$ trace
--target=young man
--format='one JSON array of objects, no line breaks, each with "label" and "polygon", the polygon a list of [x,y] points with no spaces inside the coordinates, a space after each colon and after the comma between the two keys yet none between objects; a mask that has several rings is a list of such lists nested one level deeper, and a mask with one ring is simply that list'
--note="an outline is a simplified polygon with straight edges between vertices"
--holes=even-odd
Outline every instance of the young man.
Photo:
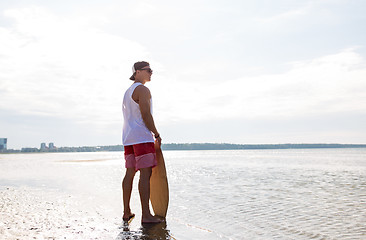
[{"label": "young man", "polygon": [[130,208],[130,200],[132,189],[132,184],[136,171],[140,170],[139,191],[142,210],[142,223],[158,223],[162,221],[158,218],[152,216],[149,206],[150,186],[150,179],[153,167],[157,165],[156,155],[154,145],[154,138],[158,145],[161,146],[161,138],[155,126],[151,111],[152,106],[150,90],[143,85],[151,80],[152,71],[148,62],[141,62],[136,62],[133,66],[133,74],[129,79],[135,81],[127,90],[124,96],[123,103],[124,126],[123,127],[123,140],[125,159],[126,172],[122,183],[124,208],[123,220],[127,221],[134,216]]}]

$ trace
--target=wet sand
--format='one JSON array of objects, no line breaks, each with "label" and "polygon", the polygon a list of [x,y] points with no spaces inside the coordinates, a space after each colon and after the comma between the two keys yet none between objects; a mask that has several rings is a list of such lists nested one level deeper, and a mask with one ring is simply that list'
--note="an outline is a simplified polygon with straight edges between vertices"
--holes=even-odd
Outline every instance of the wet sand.
[{"label": "wet sand", "polygon": [[123,224],[122,217],[122,195],[121,182],[124,171],[120,153],[54,153],[52,154],[34,154],[0,155],[0,240],[31,239],[168,239],[218,239],[214,238],[208,238],[206,234],[213,235],[212,233],[193,228],[180,218],[181,213],[172,215],[167,217],[167,223],[141,226],[141,209],[138,191],[138,184],[139,172],[136,177],[131,198],[131,207],[136,216],[132,222],[128,225]]},{"label": "wet sand", "polygon": [[86,162],[84,163],[93,162],[101,162],[111,160],[109,159],[97,159],[95,160],[57,160],[60,162],[76,163],[81,163]]},{"label": "wet sand", "polygon": [[102,215],[97,210],[89,209],[73,197],[57,191],[41,189],[25,188],[12,188],[8,187],[0,190],[0,235],[2,239],[98,239],[115,239],[119,234],[119,227],[109,221],[105,221]]},{"label": "wet sand", "polygon": [[[120,221],[116,218],[114,219],[106,218],[97,210],[90,208],[71,195],[66,195],[62,192],[42,189],[36,189],[24,187],[7,187],[0,190],[0,233],[1,239],[11,240],[24,239],[114,239],[118,240],[129,239],[142,239],[146,240],[161,239],[175,239],[167,228],[166,222],[158,224],[146,224],[140,225],[135,218],[133,224]],[[140,219],[140,216],[135,217]]]}]

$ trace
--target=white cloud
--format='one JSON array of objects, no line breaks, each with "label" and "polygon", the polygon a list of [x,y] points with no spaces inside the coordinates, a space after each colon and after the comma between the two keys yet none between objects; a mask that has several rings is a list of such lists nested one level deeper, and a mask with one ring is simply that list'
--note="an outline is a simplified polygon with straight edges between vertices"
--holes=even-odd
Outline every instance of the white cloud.
[{"label": "white cloud", "polygon": [[[38,125],[55,121],[61,129],[87,129],[75,135],[75,143],[84,141],[84,133],[92,133],[94,139],[113,136],[119,141],[118,130],[122,123],[121,104],[123,93],[130,83],[129,79],[132,63],[138,60],[150,61],[154,70],[153,81],[147,85],[152,91],[157,125],[172,129],[171,136],[176,137],[173,126],[187,125],[181,136],[186,135],[186,129],[199,128],[213,122],[221,122],[216,127],[227,124],[236,124],[244,119],[252,123],[281,120],[315,118],[317,114],[331,114],[327,116],[344,116],[346,111],[358,116],[365,112],[365,59],[361,49],[347,49],[336,53],[341,49],[362,44],[362,5],[360,1],[350,5],[345,1],[313,1],[295,2],[291,1],[267,2],[234,2],[228,5],[222,2],[178,2],[160,1],[154,2],[142,0],[133,2],[119,1],[85,3],[39,3],[41,7],[30,7],[9,9],[1,12],[0,37],[0,112],[4,117],[9,113],[19,117],[18,121],[36,119],[31,122],[21,122],[24,131],[37,132],[34,142],[49,132]],[[10,116],[1,129],[16,129],[16,124],[9,124],[15,117]],[[229,139],[241,139],[236,129],[227,135]],[[18,135],[18,142],[23,141],[23,136]],[[266,140],[266,133],[258,138]],[[67,142],[71,138],[60,135]],[[310,59],[287,63],[299,59]],[[222,131],[227,132],[230,126]]]},{"label": "white cloud", "polygon": [[108,34],[92,26],[85,19],[59,18],[46,9],[37,7],[6,10],[4,15],[14,20],[14,25],[10,28],[0,28],[0,87],[1,95],[0,108],[14,110],[20,113],[57,116],[69,118],[77,122],[90,122],[102,125],[121,121],[120,103],[122,99],[122,91],[130,83],[125,80],[130,74],[130,66],[135,60],[151,58],[149,52],[142,46],[125,38]]},{"label": "white cloud", "polygon": [[308,116],[320,114],[343,112],[366,112],[366,61],[353,49],[347,49],[336,54],[326,56],[307,61],[292,63],[292,69],[281,74],[256,76],[225,81],[219,83],[215,82],[187,82],[182,79],[161,79],[153,88],[158,98],[157,110],[161,116],[157,117],[165,122],[185,120],[196,121],[210,121],[210,119],[251,118],[271,118],[275,119]]},{"label": "white cloud", "polygon": [[302,33],[308,29],[316,29],[321,26],[331,26],[339,22],[339,16],[337,3],[333,1],[318,1],[309,0],[305,1],[282,1],[276,2],[274,9],[269,9],[269,12],[259,17],[254,17],[256,26],[262,31],[273,34],[284,33],[291,33],[298,32]]},{"label": "white cloud", "polygon": [[257,18],[257,21],[261,23],[268,24],[268,23],[273,24],[286,21],[292,20],[297,18],[303,16],[307,15],[309,13],[310,5],[308,5],[301,8],[293,9],[268,17],[265,17]]}]

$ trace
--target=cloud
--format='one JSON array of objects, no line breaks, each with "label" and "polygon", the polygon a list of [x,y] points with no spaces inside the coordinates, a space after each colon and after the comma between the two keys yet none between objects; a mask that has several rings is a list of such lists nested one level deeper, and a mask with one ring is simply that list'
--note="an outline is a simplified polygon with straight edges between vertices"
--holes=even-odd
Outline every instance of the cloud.
[{"label": "cloud", "polygon": [[269,24],[267,23],[273,24],[286,21],[292,20],[297,18],[303,16],[307,15],[309,13],[310,5],[308,5],[301,8],[293,9],[274,15],[267,17],[265,17],[257,18],[257,21],[265,24]]},{"label": "cloud", "polygon": [[337,4],[333,1],[317,1],[307,0],[309,1],[293,2],[289,3],[286,1],[276,3],[273,9],[269,8],[266,14],[260,17],[254,17],[256,26],[262,31],[273,34],[284,33],[293,34],[299,32],[310,31],[318,28],[322,26],[331,26],[339,21],[339,14]]},{"label": "cloud", "polygon": [[[361,48],[346,48],[361,44],[363,37],[360,23],[362,6],[358,3],[344,8],[345,1],[306,1],[302,3],[283,1],[274,3],[240,2],[227,5],[217,2],[193,2],[180,3],[140,1],[128,3],[114,2],[101,5],[97,2],[85,5],[81,3],[63,4],[61,8],[53,3],[42,4],[49,7],[31,7],[7,9],[1,12],[0,45],[0,114],[12,113],[2,129],[9,128],[15,115],[18,120],[37,119],[18,126],[41,132],[43,128],[36,125],[50,121],[57,123],[59,128],[84,129],[83,133],[73,135],[84,143],[84,133],[93,131],[93,140],[111,136],[119,140],[118,131],[122,123],[121,103],[124,91],[132,83],[128,80],[132,63],[138,60],[150,61],[154,70],[152,82],[147,84],[153,95],[155,117],[158,126],[173,129],[177,126],[186,125],[180,136],[186,135],[186,130],[206,126],[221,128],[223,124],[232,125],[245,120],[251,123],[288,122],[292,119],[315,119],[319,116],[358,116],[365,111],[365,60]],[[236,127],[227,138],[241,139]],[[360,15],[351,16],[355,8],[359,9]],[[298,59],[309,59],[295,62],[288,62]],[[19,142],[23,141],[23,136],[18,135]],[[221,132],[229,131],[225,126]],[[33,142],[40,141],[34,137]]]},{"label": "cloud", "polygon": [[158,116],[163,122],[180,121],[209,121],[213,119],[228,119],[239,118],[258,119],[262,118],[273,119],[281,119],[310,116],[321,114],[332,114],[343,112],[361,113],[366,111],[366,84],[364,80],[366,75],[366,60],[354,49],[346,49],[338,53],[310,60],[289,63],[291,69],[281,74],[263,75],[252,77],[246,77],[219,82],[187,82],[182,79],[171,80],[161,79],[153,88],[159,102],[157,106]]},{"label": "cloud", "polygon": [[0,45],[4,47],[0,48],[0,90],[1,94],[0,109],[14,110],[22,114],[41,115],[67,118],[79,123],[89,123],[104,125],[121,121],[121,112],[122,90],[131,83],[122,80],[130,75],[130,65],[137,59],[149,59],[151,56],[144,46],[123,37],[109,34],[94,26],[85,18],[80,19],[67,17],[61,18],[45,8],[36,7],[5,10],[3,15],[12,20],[12,26],[5,28],[0,28]]}]

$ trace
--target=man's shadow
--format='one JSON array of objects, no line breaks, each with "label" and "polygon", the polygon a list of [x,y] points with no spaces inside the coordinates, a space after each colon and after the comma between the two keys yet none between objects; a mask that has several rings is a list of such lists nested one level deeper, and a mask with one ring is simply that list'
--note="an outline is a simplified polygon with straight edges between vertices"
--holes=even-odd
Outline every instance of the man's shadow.
[{"label": "man's shadow", "polygon": [[139,230],[135,231],[130,231],[130,229],[128,223],[124,223],[121,229],[124,230],[120,232],[116,238],[116,240],[156,240],[168,240],[173,239],[170,234],[170,231],[166,229],[166,223],[164,220],[164,222],[156,224],[142,224],[141,228]]}]

